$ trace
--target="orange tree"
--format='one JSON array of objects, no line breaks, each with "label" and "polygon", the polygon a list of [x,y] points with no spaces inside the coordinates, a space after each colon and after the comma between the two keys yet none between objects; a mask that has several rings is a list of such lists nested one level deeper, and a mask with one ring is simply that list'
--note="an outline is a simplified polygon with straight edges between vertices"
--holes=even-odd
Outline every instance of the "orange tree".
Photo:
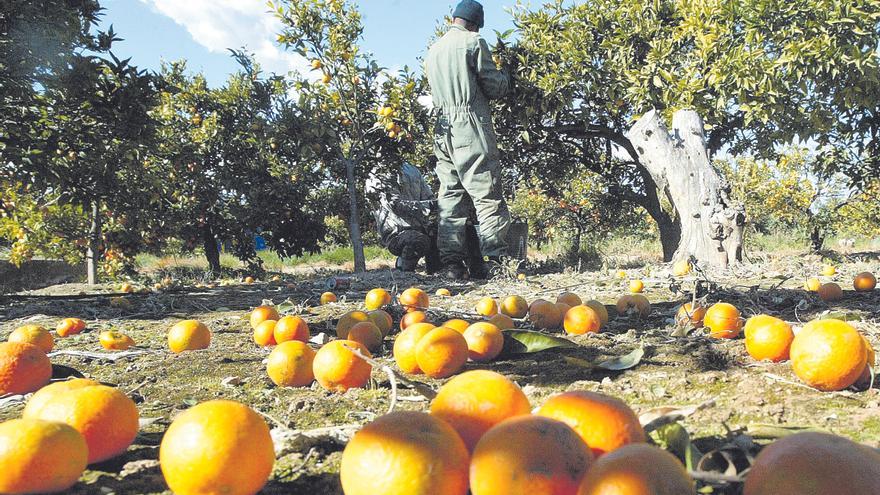
[{"label": "orange tree", "polygon": [[292,74],[293,89],[298,95],[298,107],[309,119],[309,126],[303,129],[301,138],[309,143],[301,159],[317,164],[337,180],[344,177],[348,202],[348,223],[350,239],[354,250],[355,270],[359,272],[366,270],[361,231],[362,216],[360,205],[364,203],[364,182],[371,175],[378,175],[395,170],[404,159],[427,155],[413,135],[424,135],[427,128],[427,113],[417,101],[424,83],[407,70],[397,74],[389,74],[368,54],[359,50],[363,29],[360,15],[353,2],[345,0],[285,0],[269,3],[283,27],[278,37],[279,44],[311,60],[312,74]]}]

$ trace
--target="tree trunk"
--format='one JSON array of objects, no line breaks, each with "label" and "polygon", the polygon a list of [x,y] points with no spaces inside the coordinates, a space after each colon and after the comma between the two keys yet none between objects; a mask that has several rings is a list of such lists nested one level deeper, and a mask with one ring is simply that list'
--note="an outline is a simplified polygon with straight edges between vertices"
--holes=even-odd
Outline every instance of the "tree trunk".
[{"label": "tree trunk", "polygon": [[98,268],[101,234],[101,229],[100,206],[97,199],[92,202],[91,209],[91,222],[89,232],[87,256],[87,279],[89,285],[96,285],[98,281],[98,276],[97,272]]},{"label": "tree trunk", "polygon": [[345,162],[350,211],[349,224],[349,232],[354,254],[354,269],[356,273],[361,273],[366,271],[366,266],[363,242],[359,223],[360,219],[355,173],[355,161],[346,158]]},{"label": "tree trunk", "polygon": [[205,224],[202,230],[203,247],[211,275],[217,277],[221,272],[220,254],[219,252],[216,238],[209,224]]},{"label": "tree trunk", "polygon": [[825,238],[818,226],[813,228],[810,234],[810,239],[811,247],[813,252],[817,253],[821,251],[824,244]]},{"label": "tree trunk", "polygon": [[670,200],[677,213],[680,224],[681,236],[673,260],[685,259],[691,256],[704,263],[715,266],[724,267],[742,261],[742,249],[745,214],[743,207],[732,202],[729,197],[730,186],[711,165],[708,155],[702,120],[696,112],[689,110],[680,110],[674,114],[671,134],[655,110],[651,110],[639,119],[627,135],[635,148],[640,162],[644,165],[658,187]]}]

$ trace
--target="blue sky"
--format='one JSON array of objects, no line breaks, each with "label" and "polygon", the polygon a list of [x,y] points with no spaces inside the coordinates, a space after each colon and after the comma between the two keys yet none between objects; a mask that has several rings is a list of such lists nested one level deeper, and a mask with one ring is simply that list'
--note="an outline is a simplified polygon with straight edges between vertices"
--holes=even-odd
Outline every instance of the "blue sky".
[{"label": "blue sky", "polygon": [[[266,13],[265,0],[102,0],[105,11],[102,27],[106,29],[111,24],[123,41],[114,45],[114,53],[121,57],[132,57],[132,62],[142,68],[158,70],[161,60],[187,59],[191,70],[203,72],[211,85],[221,85],[228,75],[238,68],[225,49],[247,47],[267,71],[283,73],[289,70],[305,70],[305,63],[297,56],[283,51],[274,44],[278,25],[271,15]],[[358,5],[363,16],[365,29],[363,47],[374,53],[380,64],[390,68],[417,65],[417,58],[422,55],[439,19],[450,12],[458,1],[442,0],[358,0]],[[495,39],[494,30],[503,31],[512,27],[511,17],[504,9],[515,5],[515,0],[485,0],[486,24],[483,34],[491,44]]]}]

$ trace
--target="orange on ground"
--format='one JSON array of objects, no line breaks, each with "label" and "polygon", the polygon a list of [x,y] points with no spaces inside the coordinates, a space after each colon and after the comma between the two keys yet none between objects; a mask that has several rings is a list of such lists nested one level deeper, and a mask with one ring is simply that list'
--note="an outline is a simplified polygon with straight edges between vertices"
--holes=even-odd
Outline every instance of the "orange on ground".
[{"label": "orange on ground", "polygon": [[842,288],[837,284],[832,282],[821,285],[818,291],[819,298],[827,302],[837,301],[843,298],[843,293]]},{"label": "orange on ground", "polygon": [[40,409],[56,395],[67,391],[91,386],[102,385],[98,382],[90,379],[80,378],[76,378],[70,380],[55,382],[49,384],[43,387],[33,394],[28,401],[22,414],[25,417],[35,417]]},{"label": "orange on ground", "polygon": [[227,400],[211,400],[197,405],[183,412],[174,419],[165,434],[160,445],[159,460],[162,473],[168,486],[175,494],[184,495],[206,494],[249,495],[261,490],[271,475],[275,459],[273,444],[269,429],[262,417],[244,404]]},{"label": "orange on ground", "polygon": [[325,292],[321,294],[319,301],[320,305],[324,305],[337,302],[338,300],[337,296],[331,292]]},{"label": "orange on ground", "polygon": [[487,321],[502,330],[514,329],[516,325],[512,318],[505,314],[500,313],[487,320]]},{"label": "orange on ground", "polygon": [[441,288],[437,290],[435,294],[442,297],[447,297],[451,296],[451,291],[450,293],[449,289],[443,288]]},{"label": "orange on ground", "polygon": [[653,445],[638,443],[624,446],[598,459],[589,470],[583,480],[577,495],[685,495],[695,493],[694,481],[679,460],[672,454]]},{"label": "orange on ground", "polygon": [[871,379],[872,371],[875,371],[876,355],[872,345],[870,343],[864,336],[862,336],[866,347],[867,355],[865,369],[855,383],[856,386],[860,388],[866,388],[871,385]]},{"label": "orange on ground", "polygon": [[368,319],[378,327],[384,337],[390,334],[393,327],[393,320],[390,314],[383,310],[375,310],[368,312]]},{"label": "orange on ground", "polygon": [[596,300],[591,300],[584,302],[584,306],[585,305],[593,309],[599,316],[601,320],[603,326],[607,325],[609,319],[609,315],[607,309],[604,304]]},{"label": "orange on ground", "polygon": [[196,320],[184,320],[176,324],[169,330],[168,337],[169,348],[175,353],[179,353],[185,351],[205,349],[209,347],[212,335],[209,329],[202,323]]},{"label": "orange on ground", "polygon": [[86,328],[86,324],[82,319],[76,318],[64,318],[56,327],[56,332],[60,338],[81,333]]},{"label": "orange on ground", "polygon": [[449,423],[459,434],[469,451],[473,450],[479,440],[490,428],[503,421],[512,417],[530,414],[531,407],[528,399],[517,384],[497,372],[486,370],[474,370],[465,372],[451,379],[442,386],[431,404],[431,414]]},{"label": "orange on ground", "polygon": [[467,361],[469,352],[467,342],[463,335],[454,330],[440,327],[430,331],[417,342],[415,349],[416,362],[423,373],[432,378],[446,378],[460,371]]},{"label": "orange on ground", "polygon": [[276,309],[272,306],[264,306],[266,305],[257,307],[253,310],[250,316],[250,322],[252,329],[256,329],[258,325],[267,320],[273,320],[277,321],[280,317],[280,316]]},{"label": "orange on ground", "polygon": [[27,493],[52,493],[65,491],[76,483],[87,466],[88,448],[82,435],[70,426],[64,423],[34,419],[14,419],[0,423],[0,467],[0,493],[10,494]]},{"label": "orange on ground", "polygon": [[315,378],[322,387],[333,392],[344,392],[351,388],[359,388],[364,386],[369,382],[372,366],[364,360],[353,353],[350,349],[354,349],[368,357],[373,357],[362,343],[346,340],[336,340],[328,343],[318,350],[313,361],[313,370]]},{"label": "orange on ground", "polygon": [[472,361],[479,362],[487,362],[492,360],[500,354],[504,345],[504,338],[501,330],[496,326],[488,322],[478,322],[470,326],[462,334],[466,341],[468,350],[468,356]]},{"label": "orange on ground", "polygon": [[854,289],[859,292],[867,292],[871,291],[875,289],[877,283],[876,278],[872,273],[866,272],[862,272],[857,275],[854,279],[853,284]]},{"label": "orange on ground", "polygon": [[270,378],[277,386],[290,387],[301,387],[308,386],[314,380],[313,363],[316,353],[305,343],[299,340],[290,340],[279,343],[268,356],[267,373]]},{"label": "orange on ground", "polygon": [[640,294],[623,295],[616,303],[616,310],[619,315],[623,316],[627,316],[630,314],[634,314],[640,317],[647,317],[651,311],[651,305],[647,298]]},{"label": "orange on ground", "polygon": [[689,274],[691,270],[691,263],[687,260],[681,260],[674,263],[672,269],[673,275],[677,277],[681,277],[685,276]]},{"label": "orange on ground", "polygon": [[743,491],[744,495],[789,495],[870,494],[880,493],[880,453],[842,437],[826,433],[802,432],[782,438],[763,448],[756,458],[746,478]]},{"label": "orange on ground", "polygon": [[120,291],[124,293],[131,293],[135,290],[134,289],[133,285],[129,283],[125,283],[120,287]]},{"label": "orange on ground", "polygon": [[633,280],[629,282],[629,288],[630,292],[635,293],[640,293],[644,291],[645,286],[643,281],[639,280]]},{"label": "orange on ground", "polygon": [[556,303],[562,303],[567,305],[570,307],[575,307],[583,304],[582,300],[577,294],[570,292],[566,292],[559,295],[556,300]]},{"label": "orange on ground", "polygon": [[360,311],[352,311],[343,315],[338,321],[336,327],[336,331],[338,339],[346,339],[351,328],[357,323],[370,321],[369,316],[366,312]]},{"label": "orange on ground", "polygon": [[277,344],[274,337],[275,328],[277,324],[277,320],[265,320],[256,327],[253,332],[253,339],[256,344],[263,347],[273,346]]},{"label": "orange on ground", "polygon": [[413,287],[405,290],[404,292],[399,295],[398,300],[401,305],[403,305],[407,312],[418,311],[423,311],[429,307],[429,296],[421,289]]},{"label": "orange on ground", "polygon": [[472,495],[511,495],[515,494],[556,495],[575,494],[584,475],[593,462],[592,453],[574,431],[565,423],[541,416],[525,415],[508,419],[495,426],[483,435],[473,451],[470,469],[470,485]]},{"label": "orange on ground", "polygon": [[791,326],[783,320],[767,315],[756,315],[746,321],[744,328],[746,350],[752,358],[759,361],[766,360],[773,362],[780,362],[788,359],[791,345],[794,335]]},{"label": "orange on ground", "polygon": [[567,333],[575,335],[581,335],[587,333],[599,333],[602,326],[601,316],[591,307],[584,305],[580,305],[572,308],[565,314],[563,326]]},{"label": "orange on ground", "polygon": [[530,305],[529,312],[529,319],[536,328],[543,329],[554,329],[560,327],[564,315],[560,314],[559,309],[555,304],[543,299],[537,299]]},{"label": "orange on ground", "polygon": [[71,426],[82,434],[88,446],[88,463],[93,463],[107,460],[123,453],[133,441],[139,430],[139,416],[137,408],[132,400],[121,391],[115,388],[102,385],[96,385],[71,389],[53,394],[40,408],[34,411],[32,417],[45,420],[63,422]]},{"label": "orange on ground", "polygon": [[134,340],[129,336],[117,331],[112,330],[99,333],[99,342],[104,349],[111,350],[126,350],[135,345]]},{"label": "orange on ground", "polygon": [[479,300],[475,306],[476,313],[482,316],[489,317],[498,314],[499,308],[497,301],[493,298],[489,297],[484,297]]},{"label": "orange on ground", "polygon": [[367,293],[365,297],[365,306],[368,311],[371,311],[379,309],[391,303],[392,299],[391,295],[383,288],[374,288]]},{"label": "orange on ground", "polygon": [[524,318],[528,313],[529,304],[522,296],[509,296],[502,301],[499,309],[501,314],[505,315],[511,318],[518,318],[516,319]]},{"label": "orange on ground", "polygon": [[818,292],[819,288],[821,287],[821,283],[818,279],[814,278],[809,278],[811,279],[806,280],[804,284],[804,290],[811,292]]},{"label": "orange on ground", "polygon": [[[462,333],[472,324],[466,320],[458,319],[453,319],[447,321],[439,326],[447,327]],[[415,314],[414,312],[409,314]]]},{"label": "orange on ground", "polygon": [[679,309],[676,314],[676,322],[680,325],[690,325],[694,328],[703,328],[704,320],[707,309],[698,303],[695,309],[693,308],[692,303],[684,303]]},{"label": "orange on ground", "polygon": [[371,321],[356,323],[348,333],[348,340],[356,341],[364,345],[369,351],[373,352],[381,346],[383,339],[383,335],[380,329],[373,323]]},{"label": "orange on ground", "polygon": [[837,272],[836,267],[832,265],[828,264],[823,266],[821,273],[825,276],[830,276],[828,277],[835,275]]},{"label": "orange on ground", "polygon": [[469,454],[456,432],[445,422],[423,412],[399,411],[378,418],[355,433],[343,451],[340,470],[340,478],[343,492],[347,495],[466,495],[468,491]]},{"label": "orange on ground", "polygon": [[626,403],[614,397],[595,392],[585,391],[571,391],[552,396],[535,414],[561,421],[573,428],[596,457],[615,450],[626,444],[645,442],[646,437],[637,416]]},{"label": "orange on ground", "polygon": [[564,323],[564,318],[565,314],[573,307],[563,303],[558,303],[560,302],[553,304],[556,306],[557,310],[562,317]]},{"label": "orange on ground", "polygon": [[400,321],[399,325],[401,330],[404,330],[410,326],[417,323],[424,323],[428,322],[428,317],[426,313],[422,311],[412,311],[404,314]]},{"label": "orange on ground", "polygon": [[393,349],[393,356],[399,368],[404,372],[410,374],[421,374],[422,372],[418,365],[416,358],[416,347],[419,341],[432,330],[436,328],[433,324],[427,323],[417,323],[408,327],[398,335],[394,342]]},{"label": "orange on ground", "polygon": [[790,356],[793,372],[806,384],[823,391],[833,391],[845,389],[854,383],[864,371],[867,361],[867,351],[863,337],[848,323],[833,319],[813,321],[804,326],[791,343]]},{"label": "orange on ground", "polygon": [[11,394],[21,395],[35,391],[48,383],[52,375],[52,367],[49,359],[44,352],[32,344],[16,342],[2,342],[0,346],[0,396]]},{"label": "orange on ground", "polygon": [[274,327],[273,333],[274,339],[277,344],[294,340],[304,342],[308,342],[310,335],[310,331],[308,325],[303,319],[298,316],[285,316],[278,320]]},{"label": "orange on ground", "polygon": [[703,327],[710,329],[710,336],[714,338],[719,338],[732,339],[738,337],[741,331],[743,323],[738,308],[728,303],[721,302],[713,304],[707,311],[703,319]]},{"label": "orange on ground", "polygon": [[8,342],[15,342],[33,344],[45,353],[51,352],[54,347],[54,339],[49,331],[40,325],[29,324],[16,328],[8,337]]}]

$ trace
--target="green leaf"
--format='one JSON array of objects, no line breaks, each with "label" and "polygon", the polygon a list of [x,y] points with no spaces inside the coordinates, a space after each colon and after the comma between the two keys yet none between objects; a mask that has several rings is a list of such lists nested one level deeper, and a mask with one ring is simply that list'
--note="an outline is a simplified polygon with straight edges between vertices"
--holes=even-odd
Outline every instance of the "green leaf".
[{"label": "green leaf", "polygon": [[518,330],[507,330],[503,332],[505,337],[502,355],[529,354],[555,348],[569,348],[576,347],[578,345],[566,339],[534,331]]},{"label": "green leaf", "polygon": [[671,452],[684,461],[687,469],[692,472],[697,461],[702,457],[702,453],[693,446],[688,432],[681,424],[676,422],[664,426],[654,431],[652,435],[655,440],[661,447]]},{"label": "green leaf", "polygon": [[640,347],[625,355],[612,358],[602,361],[596,364],[595,367],[607,370],[618,371],[629,369],[634,367],[639,364],[645,353],[644,347]]}]

